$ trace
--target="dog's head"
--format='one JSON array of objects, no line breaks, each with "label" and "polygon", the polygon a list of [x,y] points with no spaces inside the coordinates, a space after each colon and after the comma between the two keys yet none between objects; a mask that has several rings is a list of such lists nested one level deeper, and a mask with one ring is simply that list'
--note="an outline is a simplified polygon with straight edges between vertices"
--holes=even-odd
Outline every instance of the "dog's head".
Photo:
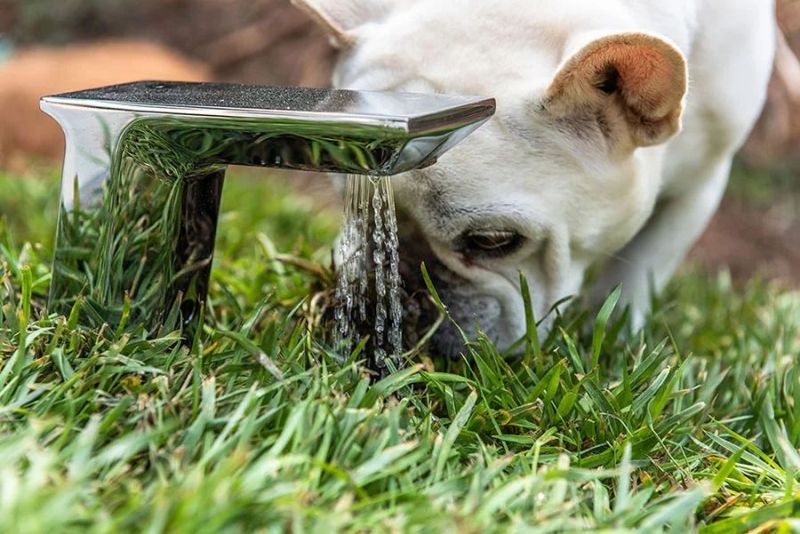
[{"label": "dog's head", "polygon": [[[687,85],[686,64],[680,52],[666,40],[647,34],[595,30],[606,27],[623,29],[616,15],[584,8],[588,2],[492,2],[484,0],[421,1],[389,0],[295,0],[322,22],[343,51],[333,82],[340,88],[470,94],[496,97],[497,116],[431,167],[393,181],[401,223],[401,254],[408,266],[406,284],[413,284],[423,260],[452,315],[468,331],[483,330],[503,349],[524,334],[524,307],[519,291],[519,272],[528,279],[537,316],[544,317],[555,302],[579,291],[587,267],[621,249],[637,232],[651,214],[656,199],[663,149],[640,150],[662,144],[678,132]],[[458,353],[462,342],[451,328],[443,328],[434,340],[442,353]],[[565,11],[570,4],[582,6],[582,10]]]}]

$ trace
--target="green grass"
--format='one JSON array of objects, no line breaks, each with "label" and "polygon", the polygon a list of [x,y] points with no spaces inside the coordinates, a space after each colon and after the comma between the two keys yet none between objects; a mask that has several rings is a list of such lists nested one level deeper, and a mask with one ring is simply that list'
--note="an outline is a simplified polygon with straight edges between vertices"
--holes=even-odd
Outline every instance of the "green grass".
[{"label": "green grass", "polygon": [[156,340],[82,327],[69,317],[42,316],[55,212],[53,181],[0,177],[0,532],[248,532],[253,531],[350,532],[638,531],[681,530],[709,532],[800,531],[799,451],[800,435],[800,295],[757,280],[735,290],[724,275],[685,274],[675,280],[640,336],[629,336],[619,319],[578,309],[559,319],[553,335],[540,343],[532,330],[521,343],[523,355],[506,359],[484,338],[473,342],[464,361],[447,362],[423,353],[406,369],[377,382],[354,360],[341,367],[326,349],[325,292],[330,288],[329,249],[339,214],[320,211],[279,182],[229,180],[205,330],[191,350],[181,346],[177,332]]}]

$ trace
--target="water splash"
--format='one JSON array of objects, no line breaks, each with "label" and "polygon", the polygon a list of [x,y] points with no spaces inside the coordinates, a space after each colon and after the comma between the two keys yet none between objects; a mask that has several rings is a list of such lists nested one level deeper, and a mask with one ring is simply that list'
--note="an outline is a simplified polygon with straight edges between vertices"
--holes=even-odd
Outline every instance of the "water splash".
[{"label": "water splash", "polygon": [[349,175],[346,182],[345,199],[345,216],[337,252],[339,261],[336,294],[336,347],[341,359],[345,359],[357,344],[366,336],[370,336],[373,361],[377,368],[386,369],[389,358],[399,368],[402,349],[402,308],[400,298],[399,249],[397,222],[391,183],[389,177],[373,177]]}]

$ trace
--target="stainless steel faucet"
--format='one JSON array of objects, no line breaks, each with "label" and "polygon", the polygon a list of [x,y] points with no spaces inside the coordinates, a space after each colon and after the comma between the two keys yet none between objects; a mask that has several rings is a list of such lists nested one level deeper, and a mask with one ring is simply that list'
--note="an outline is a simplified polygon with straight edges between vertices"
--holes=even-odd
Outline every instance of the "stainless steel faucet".
[{"label": "stainless steel faucet", "polygon": [[66,148],[49,309],[63,314],[78,313],[82,322],[91,326],[141,324],[152,330],[180,328],[190,331],[195,327],[206,298],[225,169],[230,164],[344,173],[392,175],[429,165],[481,125],[495,112],[493,99],[453,96],[214,84],[153,82],[138,82],[42,98],[41,108],[57,120],[66,135]]}]

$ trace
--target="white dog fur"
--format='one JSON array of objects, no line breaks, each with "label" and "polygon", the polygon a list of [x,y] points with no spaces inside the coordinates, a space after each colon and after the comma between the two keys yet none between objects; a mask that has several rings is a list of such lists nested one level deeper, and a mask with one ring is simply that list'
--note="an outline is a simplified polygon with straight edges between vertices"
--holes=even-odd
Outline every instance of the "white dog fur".
[{"label": "white dog fur", "polygon": [[[453,315],[467,330],[481,328],[504,349],[524,334],[523,303],[519,293],[519,271],[528,278],[537,317],[542,317],[562,298],[579,293],[589,267],[604,265],[592,293],[602,297],[619,284],[638,321],[647,313],[652,290],[662,289],[715,212],[725,187],[734,154],[744,142],[764,103],[776,40],[773,0],[294,0],[322,23],[343,50],[333,81],[340,88],[446,93],[492,96],[497,100],[497,116],[431,168],[393,180],[397,204],[426,240],[438,268],[447,270],[441,292]],[[441,351],[457,354],[460,345],[445,329],[438,338]],[[484,251],[498,243],[498,254]]]}]

